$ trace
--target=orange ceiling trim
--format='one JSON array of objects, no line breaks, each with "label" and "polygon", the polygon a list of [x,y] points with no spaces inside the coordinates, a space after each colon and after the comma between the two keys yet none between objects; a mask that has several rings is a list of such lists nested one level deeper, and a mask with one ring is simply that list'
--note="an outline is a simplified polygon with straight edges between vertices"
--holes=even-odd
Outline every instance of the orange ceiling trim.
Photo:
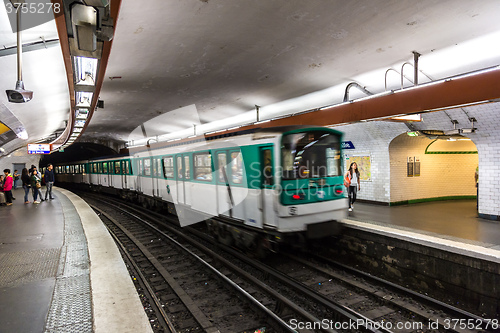
[{"label": "orange ceiling trim", "polygon": [[268,127],[290,125],[311,125],[324,126],[390,117],[400,115],[436,111],[444,109],[479,103],[485,103],[500,98],[500,69],[496,69],[487,72],[448,80],[447,81],[408,88],[386,95],[339,105],[312,112],[275,120],[262,124],[261,127]]},{"label": "orange ceiling trim", "polygon": [[[105,76],[105,74],[111,51],[112,44],[113,40],[103,43],[103,47],[97,82],[88,118],[82,130],[82,134],[86,129],[91,120],[92,116],[96,109],[97,104],[99,99],[99,94],[101,90]],[[114,28],[115,32],[117,24],[119,12],[121,5],[122,0],[110,0],[110,17],[113,18]]]},{"label": "orange ceiling trim", "polygon": [[[55,19],[65,66],[66,70],[70,97],[71,110],[70,111],[68,124],[62,134],[55,140],[52,143],[60,146],[65,144],[67,141],[73,128],[75,119],[76,101],[74,85],[74,77],[71,59],[69,40],[66,23],[66,18],[63,10],[58,13],[55,13]],[[82,131],[83,134],[91,119],[99,98],[99,94],[103,83],[105,73],[111,50],[112,40],[109,42],[103,42],[103,47],[99,69],[98,78],[95,89],[88,118]],[[115,29],[118,21],[118,16],[121,5],[121,0],[110,0],[110,17],[112,17],[114,22],[114,27]],[[61,9],[63,7],[62,0],[51,0],[53,4],[59,4]]]}]

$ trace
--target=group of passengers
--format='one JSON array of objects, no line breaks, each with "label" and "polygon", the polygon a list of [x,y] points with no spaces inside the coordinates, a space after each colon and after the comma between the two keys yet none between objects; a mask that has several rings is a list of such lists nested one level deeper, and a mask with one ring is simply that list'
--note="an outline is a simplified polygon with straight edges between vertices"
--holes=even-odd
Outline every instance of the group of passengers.
[{"label": "group of passengers", "polygon": [[8,206],[12,205],[12,200],[15,200],[12,193],[12,189],[17,189],[17,182],[20,178],[22,182],[22,186],[25,192],[24,199],[24,204],[29,204],[28,195],[31,187],[33,198],[33,203],[38,204],[49,199],[54,199],[52,193],[52,187],[55,180],[55,176],[52,164],[49,164],[43,176],[46,186],[45,199],[43,199],[43,195],[41,190],[42,184],[42,175],[38,171],[36,166],[32,165],[30,169],[24,168],[20,176],[15,169],[13,176],[10,172],[10,169],[5,169],[4,174],[0,178],[0,204],[4,204]]}]

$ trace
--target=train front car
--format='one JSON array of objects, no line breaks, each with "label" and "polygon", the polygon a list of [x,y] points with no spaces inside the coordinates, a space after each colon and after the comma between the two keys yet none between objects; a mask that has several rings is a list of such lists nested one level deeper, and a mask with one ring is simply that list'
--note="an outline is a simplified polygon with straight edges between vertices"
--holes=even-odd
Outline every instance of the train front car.
[{"label": "train front car", "polygon": [[276,173],[279,184],[276,189],[279,193],[277,209],[277,228],[279,232],[286,234],[301,233],[308,239],[320,238],[338,233],[339,229],[338,221],[346,217],[348,204],[345,187],[343,185],[343,164],[341,147],[342,133],[335,130],[324,128],[311,128],[306,130],[301,129],[283,133],[280,144],[280,156],[276,156],[280,166]]}]

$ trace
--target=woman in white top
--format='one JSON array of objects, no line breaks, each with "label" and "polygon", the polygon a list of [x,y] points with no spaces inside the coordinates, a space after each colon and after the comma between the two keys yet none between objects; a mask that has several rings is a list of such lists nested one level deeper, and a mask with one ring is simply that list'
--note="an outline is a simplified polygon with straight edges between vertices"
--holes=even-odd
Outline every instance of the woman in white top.
[{"label": "woman in white top", "polygon": [[356,200],[356,195],[358,190],[360,190],[360,174],[356,162],[352,162],[350,165],[349,169],[347,172],[345,177],[350,180],[350,184],[348,188],[349,204],[349,211],[353,211],[353,204]]}]

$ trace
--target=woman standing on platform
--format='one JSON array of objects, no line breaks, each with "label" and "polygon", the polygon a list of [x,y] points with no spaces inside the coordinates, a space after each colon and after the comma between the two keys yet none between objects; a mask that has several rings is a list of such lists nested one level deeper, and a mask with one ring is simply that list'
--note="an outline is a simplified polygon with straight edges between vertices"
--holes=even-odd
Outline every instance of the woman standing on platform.
[{"label": "woman standing on platform", "polygon": [[356,200],[357,191],[360,190],[360,173],[357,167],[357,163],[353,161],[350,165],[349,169],[346,174],[345,177],[348,181],[349,185],[348,187],[349,207],[349,211],[353,211],[353,204]]},{"label": "woman standing on platform", "polygon": [[40,198],[43,202],[42,196],[41,189],[40,191],[41,185],[41,180],[37,170],[33,169],[32,175],[31,178],[31,182],[34,204],[39,204],[40,202],[41,201],[37,201],[38,197],[39,193],[40,194]]},{"label": "woman standing on platform", "polygon": [[4,179],[3,188],[3,192],[5,193],[6,201],[6,205],[8,206],[12,205],[12,195],[13,179],[12,175],[10,173],[10,169],[4,169],[4,175],[5,175]]},{"label": "woman standing on platform", "polygon": [[22,186],[25,192],[24,199],[24,203],[26,204],[31,203],[28,201],[28,197],[30,186],[31,181],[29,176],[27,168],[23,168],[21,178],[22,182]]}]

